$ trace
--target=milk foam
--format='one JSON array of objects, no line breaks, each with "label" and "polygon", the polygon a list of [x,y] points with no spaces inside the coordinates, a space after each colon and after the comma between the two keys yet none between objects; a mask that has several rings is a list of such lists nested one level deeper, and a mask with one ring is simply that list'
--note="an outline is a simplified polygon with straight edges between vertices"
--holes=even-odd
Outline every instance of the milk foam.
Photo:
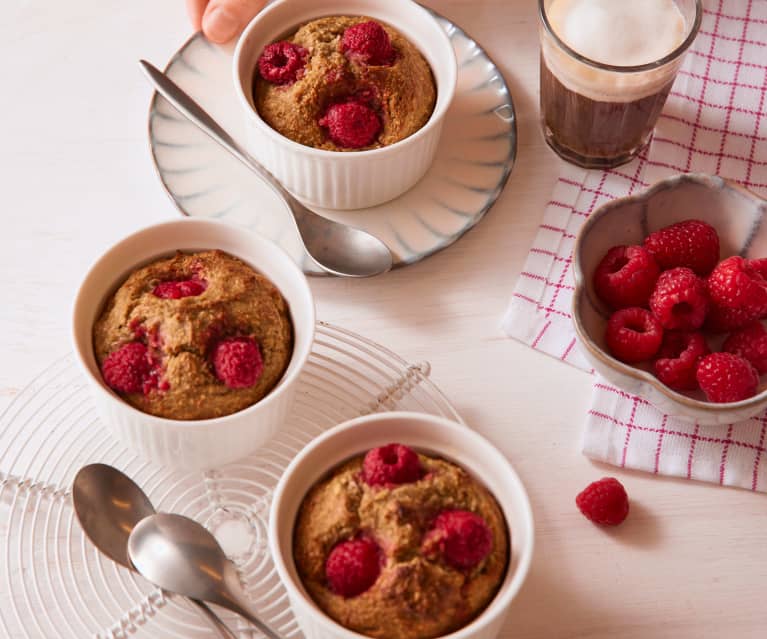
[{"label": "milk foam", "polygon": [[[634,66],[657,61],[678,48],[688,36],[689,26],[674,0],[552,0],[545,10],[552,29],[571,49],[592,60],[616,66]],[[644,72],[624,73],[605,71],[577,61],[559,47],[548,37],[542,37],[542,51],[546,64],[559,81],[571,90],[595,100],[626,102],[656,93],[672,80],[681,61],[681,57],[667,65]]]},{"label": "milk foam", "polygon": [[629,66],[645,64],[662,58],[678,47],[685,39],[687,30],[684,18],[673,0],[554,0],[547,10],[549,21],[555,33],[571,48],[582,55],[595,61],[620,66]]}]

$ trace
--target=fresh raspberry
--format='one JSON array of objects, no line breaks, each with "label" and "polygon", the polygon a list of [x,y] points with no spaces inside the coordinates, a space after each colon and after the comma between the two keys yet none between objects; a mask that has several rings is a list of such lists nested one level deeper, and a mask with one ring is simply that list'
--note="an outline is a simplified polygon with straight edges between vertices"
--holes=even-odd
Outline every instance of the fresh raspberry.
[{"label": "fresh raspberry", "polygon": [[354,597],[368,590],[375,582],[379,576],[383,557],[381,550],[375,542],[366,538],[360,538],[341,542],[334,546],[326,559],[325,568],[325,574],[329,587],[333,592],[346,598]]},{"label": "fresh raspberry", "polygon": [[622,484],[616,479],[612,477],[605,477],[590,484],[576,496],[575,502],[579,509],[586,518],[597,524],[614,526],[623,522],[627,517],[629,510],[629,503],[628,496]]},{"label": "fresh raspberry", "polygon": [[614,309],[646,305],[660,273],[660,269],[653,258],[644,248],[637,246],[617,246],[610,249],[598,265],[594,274],[594,284],[595,290],[600,299]]},{"label": "fresh raspberry", "polygon": [[755,320],[754,313],[746,310],[737,308],[735,309],[724,307],[714,302],[710,302],[709,311],[704,325],[707,330],[716,333],[730,332],[742,328]]},{"label": "fresh raspberry", "polygon": [[281,41],[269,45],[265,48],[258,61],[258,67],[260,75],[269,82],[279,85],[291,84],[301,77],[306,63],[308,52],[305,48],[287,41]]},{"label": "fresh raspberry", "polygon": [[394,62],[395,52],[392,46],[389,35],[381,25],[373,21],[360,23],[346,29],[342,37],[341,46],[341,52],[349,52],[361,61],[369,65],[390,65]]},{"label": "fresh raspberry", "polygon": [[762,323],[758,321],[754,321],[745,327],[734,332],[726,339],[722,347],[722,351],[738,355],[749,361],[759,374],[767,373],[767,331]]},{"label": "fresh raspberry", "polygon": [[646,309],[634,307],[616,311],[608,320],[605,337],[608,349],[613,356],[626,363],[634,363],[650,359],[655,355],[661,344],[663,336],[663,329],[659,321]]},{"label": "fresh raspberry", "polygon": [[705,320],[709,304],[705,281],[697,276],[694,271],[686,267],[678,267],[661,273],[649,301],[650,308],[665,330],[695,330],[701,327]]},{"label": "fresh raspberry", "polygon": [[759,381],[758,373],[748,361],[740,356],[729,353],[717,352],[704,357],[699,364],[696,376],[699,384],[709,401],[717,403],[735,402],[746,399],[756,394]]},{"label": "fresh raspberry", "polygon": [[192,279],[188,280],[175,280],[162,282],[155,287],[152,292],[157,297],[165,299],[178,299],[202,294],[207,289],[207,283],[205,280]]},{"label": "fresh raspberry", "polygon": [[483,518],[472,512],[464,510],[447,510],[442,512],[436,517],[431,528],[425,535],[422,546],[423,553],[428,557],[441,555],[447,564],[459,570],[471,570],[487,557],[491,551],[493,543],[492,532]]},{"label": "fresh raspberry", "polygon": [[102,365],[102,374],[107,385],[118,392],[127,394],[145,392],[153,376],[153,362],[146,346],[139,342],[129,342],[111,353],[104,361]]},{"label": "fresh raspberry", "polygon": [[357,101],[350,101],[330,105],[325,114],[319,121],[319,125],[328,129],[328,135],[333,142],[342,148],[360,148],[370,145],[375,139],[381,129],[381,121],[373,109]]},{"label": "fresh raspberry", "polygon": [[702,333],[698,332],[686,332],[666,331],[664,335],[662,344],[654,364],[654,371],[659,380],[671,388],[677,390],[694,390],[698,388],[696,376],[697,367],[701,358],[711,352]]},{"label": "fresh raspberry", "polygon": [[742,311],[752,319],[757,319],[767,313],[767,280],[758,271],[759,263],[754,267],[751,260],[746,260],[739,256],[733,256],[724,260],[717,265],[708,277],[707,284],[710,297],[712,302],[719,306],[731,309],[738,309]]},{"label": "fresh raspberry", "polygon": [[262,375],[264,368],[263,360],[258,343],[250,337],[234,337],[224,339],[217,343],[212,354],[212,361],[216,376],[221,381],[228,387],[234,389],[248,388],[254,385]]},{"label": "fresh raspberry", "polygon": [[767,258],[759,258],[757,259],[751,259],[747,260],[749,267],[760,275],[763,279],[767,280]]},{"label": "fresh raspberry", "polygon": [[362,476],[364,481],[370,486],[389,485],[396,485],[418,481],[423,473],[418,454],[410,448],[400,444],[393,443],[384,446],[372,449],[366,454],[363,463]]},{"label": "fresh raspberry", "polygon": [[716,230],[709,224],[700,220],[690,219],[663,228],[649,235],[644,242],[644,246],[653,256],[661,269],[665,270],[677,267],[686,267],[691,269],[701,276],[707,275],[716,265],[719,260],[720,242]]}]

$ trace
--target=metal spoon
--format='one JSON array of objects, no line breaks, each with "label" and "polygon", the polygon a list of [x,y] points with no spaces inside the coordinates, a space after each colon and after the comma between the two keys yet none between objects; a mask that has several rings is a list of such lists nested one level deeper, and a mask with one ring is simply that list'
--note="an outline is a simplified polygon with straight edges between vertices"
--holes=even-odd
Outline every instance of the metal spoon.
[{"label": "metal spoon", "polygon": [[362,230],[332,221],[317,214],[307,208],[285,189],[279,181],[228,134],[203,108],[161,71],[145,60],[139,60],[142,68],[158,92],[165,98],[184,116],[262,178],[285,203],[293,215],[298,231],[307,252],[322,269],[334,275],[352,277],[368,277],[386,272],[392,268],[392,256],[386,245],[376,237]]},{"label": "metal spoon", "polygon": [[[72,491],[73,504],[76,515],[86,535],[99,550],[112,560],[131,570],[135,570],[129,558],[127,549],[129,533],[139,521],[155,513],[153,506],[146,495],[131,479],[115,468],[104,464],[91,464],[80,469],[75,478]],[[237,637],[203,601],[191,600],[216,630],[226,639],[237,639]]]},{"label": "metal spoon", "polygon": [[229,560],[213,535],[196,521],[180,515],[161,513],[143,519],[131,532],[128,543],[128,553],[136,569],[148,579],[169,591],[217,604],[239,614],[249,621],[271,639],[281,638],[255,617],[250,608],[240,583],[235,565]]}]

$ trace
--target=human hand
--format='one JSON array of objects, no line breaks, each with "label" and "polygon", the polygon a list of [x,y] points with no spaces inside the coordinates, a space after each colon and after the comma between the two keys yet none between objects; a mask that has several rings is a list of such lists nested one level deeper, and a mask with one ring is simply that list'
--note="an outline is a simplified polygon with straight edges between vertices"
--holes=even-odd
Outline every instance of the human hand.
[{"label": "human hand", "polygon": [[266,0],[186,0],[187,10],[195,30],[201,29],[209,40],[216,43],[225,43],[239,34],[247,24],[265,5]]}]

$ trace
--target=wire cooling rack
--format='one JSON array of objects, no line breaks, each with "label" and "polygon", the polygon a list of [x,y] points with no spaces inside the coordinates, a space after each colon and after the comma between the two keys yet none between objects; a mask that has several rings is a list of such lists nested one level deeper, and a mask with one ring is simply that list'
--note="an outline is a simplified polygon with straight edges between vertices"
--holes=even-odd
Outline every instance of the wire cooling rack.
[{"label": "wire cooling rack", "polygon": [[[302,375],[292,414],[280,434],[256,454],[219,469],[185,474],[149,464],[125,449],[100,423],[78,368],[70,355],[57,361],[24,389],[0,418],[0,635],[5,639],[126,639],[201,639],[213,636],[209,626],[184,599],[167,594],[102,556],[84,536],[71,508],[70,486],[79,467],[97,461],[119,467],[143,487],[158,509],[191,516],[212,531],[237,566],[251,602],[262,618],[287,639],[301,636],[266,548],[267,518],[272,491],[288,462],[311,439],[333,425],[360,415],[390,410],[413,410],[461,420],[453,407],[429,378],[429,363],[411,365],[386,348],[346,330],[320,322],[311,356]],[[232,614],[219,609],[223,619],[244,639],[261,636]]]}]

